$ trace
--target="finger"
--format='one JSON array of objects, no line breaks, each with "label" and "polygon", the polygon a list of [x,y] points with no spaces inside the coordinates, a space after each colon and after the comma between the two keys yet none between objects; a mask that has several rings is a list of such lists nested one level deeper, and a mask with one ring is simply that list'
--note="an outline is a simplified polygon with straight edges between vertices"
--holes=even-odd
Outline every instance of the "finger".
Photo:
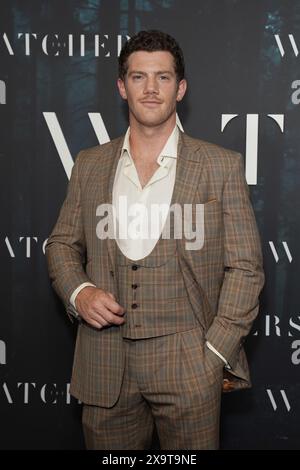
[{"label": "finger", "polygon": [[88,323],[92,326],[98,329],[101,329],[103,327],[99,322],[95,320],[90,318],[89,320],[88,318]]},{"label": "finger", "polygon": [[103,313],[102,315],[103,310],[97,311],[98,310],[94,310],[89,313],[89,318],[94,321],[98,323],[102,326],[107,326],[109,323],[103,315]]},{"label": "finger", "polygon": [[121,315],[125,313],[125,309],[119,304],[118,303],[107,296],[103,301],[104,306],[113,313],[119,315]]},{"label": "finger", "polygon": [[114,301],[116,301],[115,297],[111,292],[107,292],[107,295],[111,297]]},{"label": "finger", "polygon": [[110,325],[110,322],[109,322],[102,317],[100,315],[96,321],[98,321],[103,327],[106,326]]},{"label": "finger", "polygon": [[124,318],[119,316],[120,315],[116,315],[106,308],[104,307],[98,312],[99,318],[97,321],[100,321],[100,317],[110,324],[115,324],[120,325],[124,323]]}]

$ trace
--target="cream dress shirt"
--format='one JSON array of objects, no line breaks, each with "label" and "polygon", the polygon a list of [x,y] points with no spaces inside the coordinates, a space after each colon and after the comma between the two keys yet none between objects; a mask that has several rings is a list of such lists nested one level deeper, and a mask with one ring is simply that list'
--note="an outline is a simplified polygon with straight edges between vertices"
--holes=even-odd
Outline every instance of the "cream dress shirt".
[{"label": "cream dress shirt", "polygon": [[142,188],[134,162],[130,152],[129,140],[130,132],[130,127],[126,133],[115,177],[113,188],[113,205],[116,210],[116,214],[114,230],[116,241],[123,254],[134,261],[144,258],[153,250],[160,236],[169,211],[176,175],[177,149],[179,134],[176,124],[166,143],[156,160],[158,167],[146,185]]}]

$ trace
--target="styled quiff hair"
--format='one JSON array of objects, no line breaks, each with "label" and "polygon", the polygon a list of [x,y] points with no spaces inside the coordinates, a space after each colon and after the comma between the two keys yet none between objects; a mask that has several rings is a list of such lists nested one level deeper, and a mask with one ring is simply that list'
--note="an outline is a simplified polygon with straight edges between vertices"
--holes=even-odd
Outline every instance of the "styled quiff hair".
[{"label": "styled quiff hair", "polygon": [[156,30],[149,30],[147,31],[141,31],[129,39],[123,46],[118,59],[119,69],[119,78],[125,81],[128,68],[128,58],[133,52],[140,51],[154,52],[155,51],[167,51],[171,53],[174,59],[174,66],[178,84],[184,78],[185,70],[184,59],[182,51],[179,45],[173,37],[166,33]]}]

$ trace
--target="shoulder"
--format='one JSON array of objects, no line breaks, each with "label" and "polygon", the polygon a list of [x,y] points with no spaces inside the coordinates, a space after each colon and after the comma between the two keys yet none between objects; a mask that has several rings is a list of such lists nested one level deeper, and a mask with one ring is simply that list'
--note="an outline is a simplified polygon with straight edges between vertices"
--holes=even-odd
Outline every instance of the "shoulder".
[{"label": "shoulder", "polygon": [[83,149],[78,153],[75,162],[81,166],[90,165],[99,161],[99,159],[104,161],[106,158],[109,161],[112,156],[119,150],[121,151],[121,147],[124,139],[124,135],[123,135],[103,144]]},{"label": "shoulder", "polygon": [[188,152],[191,159],[201,162],[204,160],[205,166],[221,168],[225,170],[229,170],[235,166],[241,164],[242,159],[242,155],[238,152],[234,150],[226,148],[220,145],[200,139],[191,136],[185,133],[181,133],[182,137],[182,149],[184,152],[184,148]]}]

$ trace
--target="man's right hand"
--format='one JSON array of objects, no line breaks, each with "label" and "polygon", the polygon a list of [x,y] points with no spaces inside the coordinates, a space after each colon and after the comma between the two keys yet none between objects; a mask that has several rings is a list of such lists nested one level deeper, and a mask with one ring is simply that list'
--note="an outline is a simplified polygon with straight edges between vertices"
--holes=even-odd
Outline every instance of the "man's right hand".
[{"label": "man's right hand", "polygon": [[113,294],[102,289],[94,287],[87,286],[80,291],[76,297],[75,301],[76,309],[80,315],[87,323],[96,328],[100,329],[106,326],[114,324],[115,325],[122,325],[125,321],[122,316],[125,312],[125,309],[117,303]]}]

